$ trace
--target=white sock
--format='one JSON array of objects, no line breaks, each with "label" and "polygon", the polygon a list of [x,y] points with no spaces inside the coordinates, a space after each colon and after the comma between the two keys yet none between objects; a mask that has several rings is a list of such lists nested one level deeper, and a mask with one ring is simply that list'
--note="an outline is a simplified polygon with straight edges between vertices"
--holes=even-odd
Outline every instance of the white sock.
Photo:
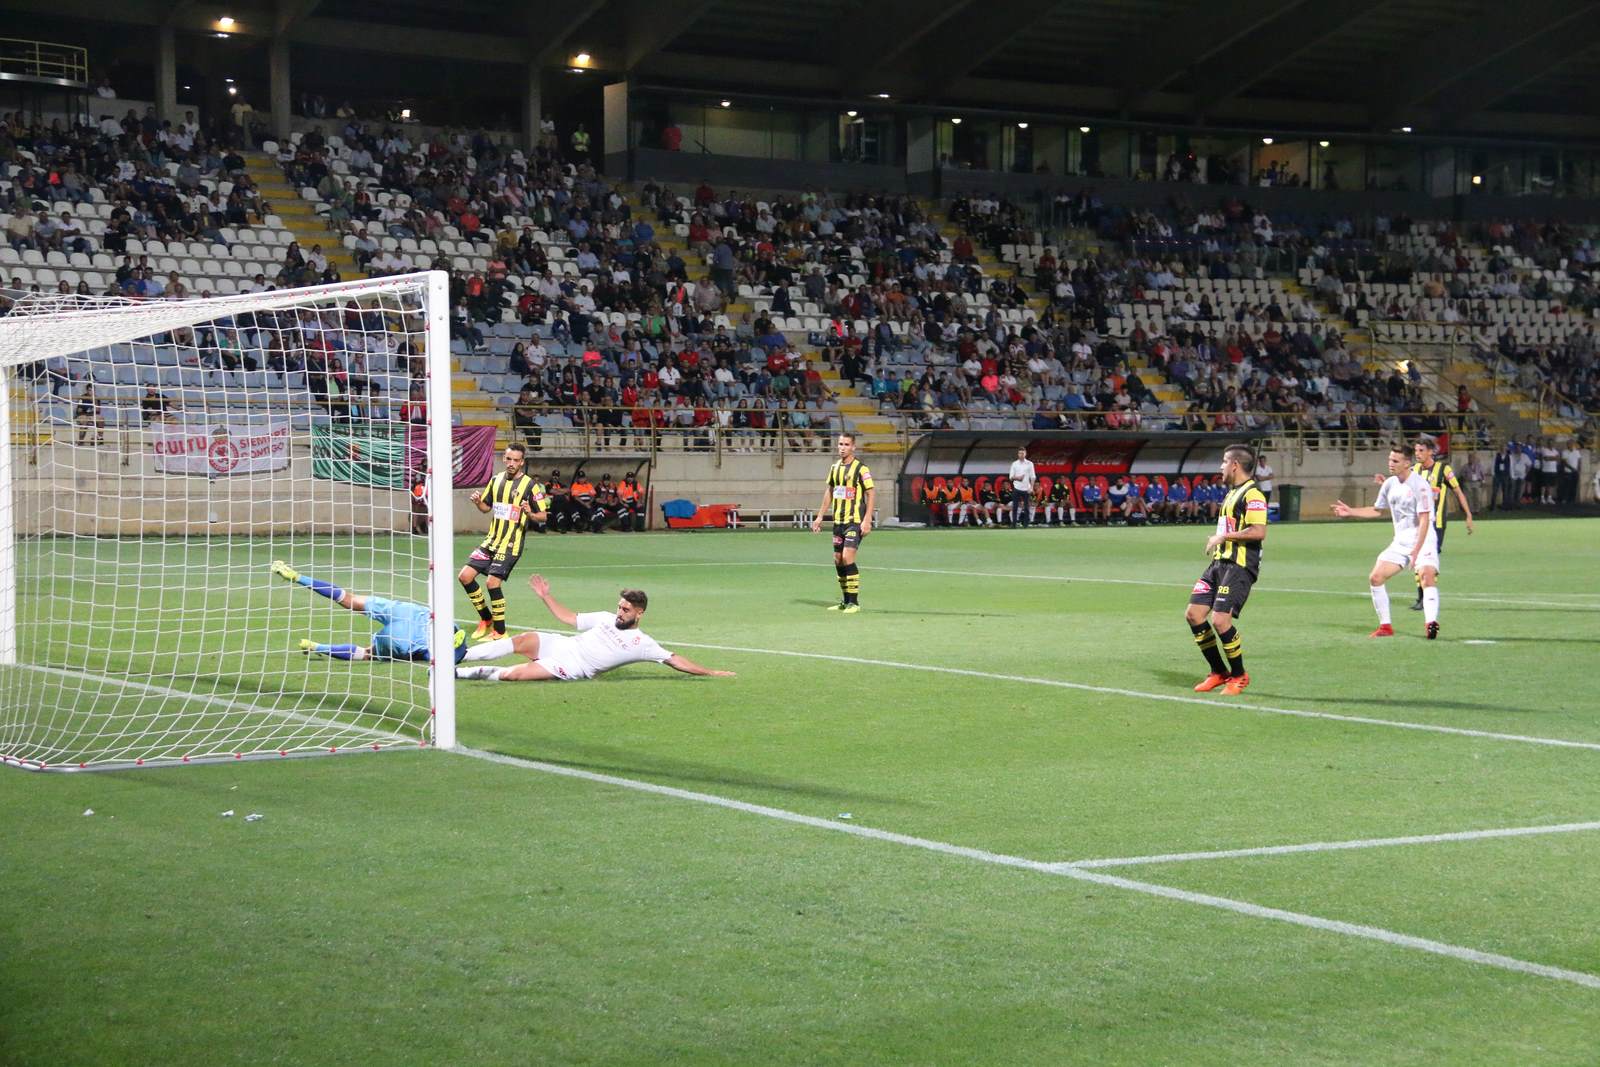
[{"label": "white sock", "polygon": [[456,677],[463,680],[498,681],[501,668],[487,665],[474,667],[456,667]]},{"label": "white sock", "polygon": [[1423,587],[1423,609],[1425,622],[1432,623],[1439,621],[1440,593],[1437,586]]},{"label": "white sock", "polygon": [[468,646],[463,658],[468,661],[490,660],[502,658],[513,653],[514,649],[512,639],[508,637],[484,642],[475,646]]},{"label": "white sock", "polygon": [[1391,625],[1391,616],[1389,595],[1385,585],[1372,585],[1370,589],[1373,604],[1376,610],[1380,625]]}]

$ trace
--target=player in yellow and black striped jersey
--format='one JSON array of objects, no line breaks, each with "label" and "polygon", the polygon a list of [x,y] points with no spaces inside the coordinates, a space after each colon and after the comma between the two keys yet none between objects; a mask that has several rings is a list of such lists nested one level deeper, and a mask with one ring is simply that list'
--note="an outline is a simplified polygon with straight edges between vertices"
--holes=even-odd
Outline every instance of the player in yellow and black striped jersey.
[{"label": "player in yellow and black striped jersey", "polygon": [[1254,479],[1256,455],[1248,446],[1234,444],[1224,451],[1220,472],[1229,489],[1220,508],[1215,532],[1207,541],[1205,551],[1213,560],[1192,589],[1186,616],[1195,640],[1212,671],[1194,690],[1206,693],[1222,685],[1228,695],[1238,695],[1249,683],[1242,656],[1242,642],[1234,625],[1259,574],[1260,556],[1267,529],[1267,500]]},{"label": "player in yellow and black striped jersey", "polygon": [[848,613],[859,613],[859,569],[855,561],[858,548],[871,530],[875,506],[876,492],[870,471],[855,455],[855,435],[845,431],[839,435],[837,446],[838,460],[830,467],[821,504],[811,526],[812,532],[820,532],[825,514],[832,517],[834,559],[842,600],[828,609]]},{"label": "player in yellow and black striped jersey", "polygon": [[[457,577],[480,616],[480,623],[473,635],[473,640],[479,641],[506,634],[506,607],[502,586],[518,562],[529,522],[544,520],[549,504],[544,487],[524,472],[525,450],[521,444],[510,444],[503,455],[504,470],[492,477],[484,489],[473,494],[471,500],[480,512],[492,515],[486,537],[472,552]],[[487,574],[487,597],[476,581],[480,573]]]},{"label": "player in yellow and black striped jersey", "polygon": [[[1432,435],[1422,434],[1413,445],[1414,463],[1412,467],[1413,472],[1421,474],[1431,487],[1434,498],[1433,519],[1437,549],[1442,554],[1446,533],[1448,502],[1444,492],[1447,487],[1453,491],[1462,511],[1469,536],[1474,532],[1474,522],[1470,506],[1450,465],[1437,457],[1438,442]],[[1420,572],[1416,575],[1417,597],[1411,608],[1417,611],[1423,610],[1425,595],[1438,596],[1437,592],[1426,595]]]}]

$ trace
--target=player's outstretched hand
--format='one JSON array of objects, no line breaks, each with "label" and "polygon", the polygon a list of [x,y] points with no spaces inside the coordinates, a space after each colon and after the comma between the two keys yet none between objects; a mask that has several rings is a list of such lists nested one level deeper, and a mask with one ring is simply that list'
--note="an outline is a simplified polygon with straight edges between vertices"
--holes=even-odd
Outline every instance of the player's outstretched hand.
[{"label": "player's outstretched hand", "polygon": [[822,523],[822,519],[820,513],[813,519],[810,525],[811,533],[817,533],[821,531]]},{"label": "player's outstretched hand", "polygon": [[1373,484],[1382,485],[1386,480],[1386,476],[1381,473],[1373,474]]},{"label": "player's outstretched hand", "polygon": [[1206,556],[1211,556],[1222,543],[1225,539],[1220,535],[1213,534],[1207,541],[1203,553]]},{"label": "player's outstretched hand", "polygon": [[736,677],[736,672],[724,670],[712,670],[708,672],[708,676],[719,677]]},{"label": "player's outstretched hand", "polygon": [[1349,517],[1351,510],[1350,506],[1341,500],[1337,500],[1331,507],[1335,515],[1340,518]]},{"label": "player's outstretched hand", "polygon": [[469,498],[470,502],[476,505],[482,501],[483,491],[479,490],[472,493]]},{"label": "player's outstretched hand", "polygon": [[1474,531],[1474,522],[1471,516],[1467,516],[1465,519],[1465,523],[1469,537]]},{"label": "player's outstretched hand", "polygon": [[550,587],[546,579],[542,575],[536,574],[530,578],[529,584],[534,593],[541,598],[548,596]]}]

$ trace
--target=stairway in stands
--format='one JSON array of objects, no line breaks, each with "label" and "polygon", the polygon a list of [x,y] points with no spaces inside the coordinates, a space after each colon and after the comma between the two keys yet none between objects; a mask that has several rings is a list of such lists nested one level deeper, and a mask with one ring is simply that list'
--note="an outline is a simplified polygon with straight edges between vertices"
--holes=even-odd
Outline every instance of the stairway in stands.
[{"label": "stairway in stands", "polygon": [[[1013,279],[1028,293],[1027,310],[1037,323],[1042,321],[1049,306],[1049,296],[1036,291],[1034,277],[1023,275],[1017,264],[1005,262],[973,238],[976,259],[986,276]],[[1180,387],[1169,382],[1163,373],[1152,366],[1144,354],[1129,352],[1127,362],[1162,405],[1164,410],[1181,413],[1188,410],[1189,403]],[[924,203],[924,207],[946,241],[953,243],[963,232],[959,225],[951,221],[937,204]],[[1059,269],[1067,269],[1063,250],[1058,255]],[[1089,247],[1089,254],[1099,251],[1097,247]]]},{"label": "stairway in stands", "polygon": [[[818,372],[830,391],[836,394],[836,405],[846,428],[851,428],[862,435],[861,450],[865,452],[904,452],[904,447],[891,420],[878,417],[877,403],[869,396],[862,395],[854,384],[844,382],[836,368],[832,367],[802,333],[786,330],[786,335],[796,351],[804,354],[810,366]],[[685,260],[690,283],[695,282],[708,267],[690,253],[687,239],[676,234],[670,226],[656,221],[651,211],[644,206],[636,191],[629,189],[624,193],[634,218],[646,218],[656,230],[656,242],[666,253],[676,252]],[[725,312],[731,322],[737,324],[741,316],[754,311],[753,305],[746,300],[736,300],[726,305]]]},{"label": "stairway in stands", "polygon": [[320,245],[329,262],[337,267],[344,280],[360,280],[368,276],[358,268],[352,254],[344,247],[342,235],[336,232],[315,212],[312,204],[301,197],[298,189],[292,187],[281,169],[273,158],[261,152],[250,151],[243,153],[247,172],[265,200],[298,242],[303,253],[308,253],[313,245]]},{"label": "stairway in stands", "polygon": [[[321,245],[324,254],[346,281],[366,279],[368,275],[357,266],[352,254],[343,244],[343,236],[330,227],[315,211],[313,204],[301,197],[299,190],[291,186],[274,159],[261,152],[245,152],[246,170],[275,214],[295,237],[303,252],[309,252],[313,245]],[[493,398],[484,392],[476,376],[464,372],[463,354],[453,352],[451,357],[452,379],[452,412],[461,417],[461,425],[492,425],[497,429],[497,447],[502,447],[512,439],[509,415],[496,407]],[[405,398],[395,397],[391,401],[398,403]]]}]

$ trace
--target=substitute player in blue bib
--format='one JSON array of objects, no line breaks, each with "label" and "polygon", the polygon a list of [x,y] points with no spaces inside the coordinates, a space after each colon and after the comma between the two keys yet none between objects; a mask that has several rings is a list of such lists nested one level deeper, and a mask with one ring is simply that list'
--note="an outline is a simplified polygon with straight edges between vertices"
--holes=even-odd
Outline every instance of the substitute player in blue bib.
[{"label": "substitute player in blue bib", "polygon": [[[423,605],[371,595],[355,594],[322,580],[302,575],[282,561],[272,561],[271,570],[276,576],[305,587],[352,611],[364,614],[381,627],[369,646],[321,643],[306,639],[299,641],[299,649],[306,653],[318,653],[346,661],[374,660],[428,662],[431,624],[431,612]],[[458,628],[454,628],[454,662],[460,663],[466,651],[466,633]]]}]

